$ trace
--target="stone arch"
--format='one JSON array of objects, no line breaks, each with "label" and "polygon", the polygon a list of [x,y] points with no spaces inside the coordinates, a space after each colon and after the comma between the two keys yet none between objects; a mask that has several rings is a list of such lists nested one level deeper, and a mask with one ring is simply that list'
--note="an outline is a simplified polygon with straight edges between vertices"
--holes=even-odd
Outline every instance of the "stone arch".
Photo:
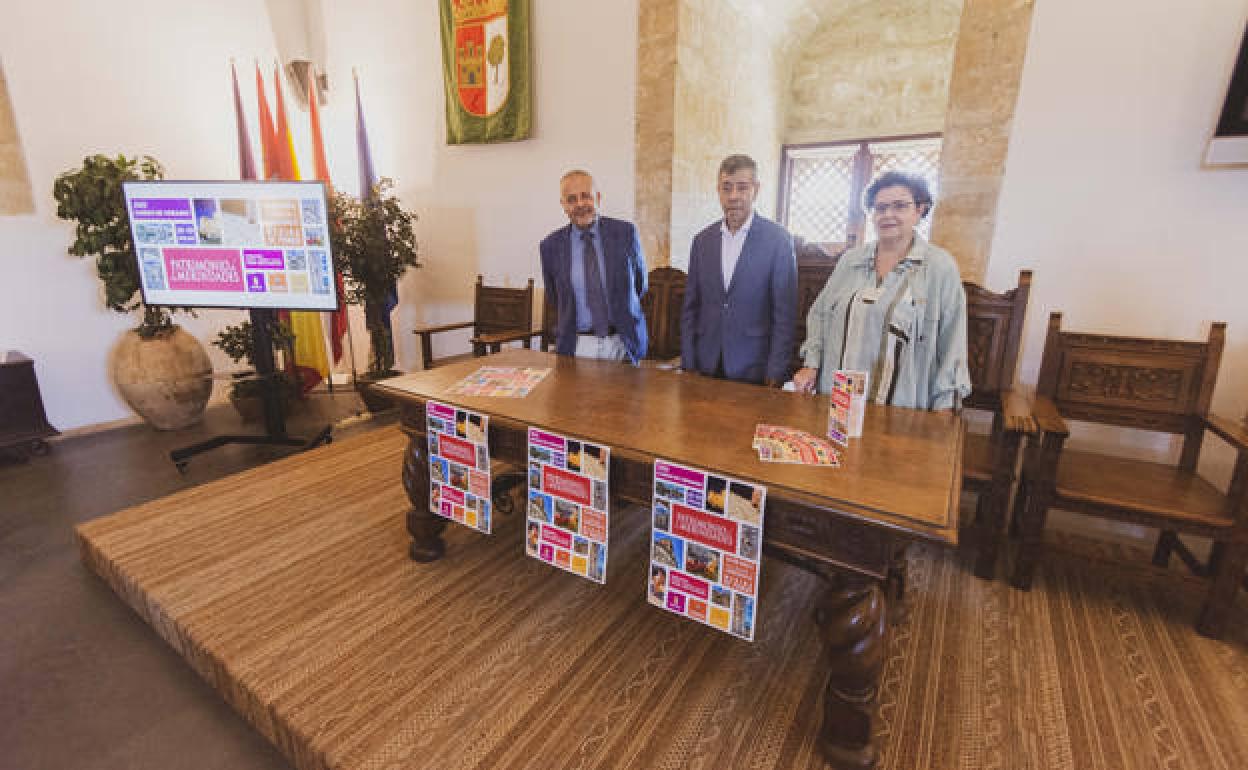
[{"label": "stone arch", "polygon": [[[874,0],[639,0],[639,40],[636,106],[636,217],[651,264],[683,266],[693,231],[716,217],[713,183],[714,164],[726,152],[744,151],[758,154],[765,188],[773,185],[790,89],[799,54],[823,25],[883,6]],[[934,221],[934,237],[959,257],[966,278],[981,278],[987,261],[997,198],[1030,23],[1033,0],[964,0],[958,29],[945,120],[945,150],[942,166],[943,202]],[[767,213],[775,196],[772,188],[760,196],[760,209]]]}]

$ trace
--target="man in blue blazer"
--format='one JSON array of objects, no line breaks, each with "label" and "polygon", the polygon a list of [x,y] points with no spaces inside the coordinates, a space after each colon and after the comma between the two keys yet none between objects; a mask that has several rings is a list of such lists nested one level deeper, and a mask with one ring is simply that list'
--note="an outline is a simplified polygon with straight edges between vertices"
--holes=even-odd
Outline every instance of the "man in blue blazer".
[{"label": "man in blue blazer", "polygon": [[797,271],[792,237],[783,227],[755,213],[753,206],[759,192],[756,163],[746,155],[731,155],[721,163],[718,175],[718,193],[725,218],[701,231],[692,243],[682,315],[682,369],[723,378],[779,386],[786,380],[795,342],[797,302]]},{"label": "man in blue blazer", "polygon": [[635,364],[645,356],[647,348],[647,327],[640,300],[647,290],[646,265],[637,230],[632,223],[598,215],[601,195],[588,171],[572,170],[560,179],[560,202],[569,220],[568,225],[555,231],[541,241],[540,250],[544,287],[557,310],[556,349],[557,354],[613,360],[627,360]]}]

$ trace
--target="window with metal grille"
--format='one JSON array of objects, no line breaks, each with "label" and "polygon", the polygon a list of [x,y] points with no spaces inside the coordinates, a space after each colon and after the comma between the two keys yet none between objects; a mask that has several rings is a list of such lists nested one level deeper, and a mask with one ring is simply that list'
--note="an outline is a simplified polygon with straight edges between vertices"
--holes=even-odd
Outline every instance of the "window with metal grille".
[{"label": "window with metal grille", "polygon": [[[830,248],[836,252],[860,242],[874,238],[873,226],[865,215],[863,196],[871,181],[886,171],[898,170],[919,175],[926,179],[933,195],[937,198],[942,137],[939,133],[917,136],[869,139],[812,145],[787,145],[783,147],[779,210],[779,219],[794,235]],[[930,216],[920,223],[919,232],[926,237],[930,234]]]}]

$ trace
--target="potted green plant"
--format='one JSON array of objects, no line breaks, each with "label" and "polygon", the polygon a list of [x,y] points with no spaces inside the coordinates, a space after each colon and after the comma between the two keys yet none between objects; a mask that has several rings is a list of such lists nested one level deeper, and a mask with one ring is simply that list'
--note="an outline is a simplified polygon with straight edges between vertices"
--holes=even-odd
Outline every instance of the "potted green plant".
[{"label": "potted green plant", "polygon": [[105,306],[125,315],[142,309],[142,319],[138,326],[126,333],[111,355],[110,368],[113,381],[126,403],[156,429],[175,430],[200,421],[212,389],[212,365],[200,342],[174,323],[168,309],[145,305],[139,296],[140,278],[122,188],[124,181],[161,179],[165,175],[161,164],[150,156],[130,158],[120,154],[114,158],[98,154],[84,158],[82,166],[57,176],[53,188],[58,217],[75,223],[75,238],[68,249],[69,255],[95,258],[96,270],[103,285]]},{"label": "potted green plant", "polygon": [[371,410],[383,409],[386,402],[374,403],[375,393],[368,387],[371,382],[399,374],[395,367],[394,341],[388,321],[387,299],[392,289],[408,269],[419,267],[414,229],[416,215],[403,207],[393,193],[393,181],[384,177],[362,201],[340,192],[333,194],[330,204],[331,240],[336,268],[344,278],[344,302],[363,306],[370,340],[369,365],[366,373],[357,383],[357,388]]},{"label": "potted green plant", "polygon": [[[233,373],[229,394],[230,401],[245,423],[260,422],[263,418],[263,381],[257,378],[255,370],[255,345],[251,321],[244,321],[238,324],[228,326],[218,334],[212,344],[220,349],[237,364],[245,360],[252,370]],[[286,371],[276,371],[275,376],[283,415],[288,417],[301,400],[299,382]],[[289,355],[294,341],[294,335],[288,324],[275,320],[269,324],[269,335],[274,352],[282,351]]]}]

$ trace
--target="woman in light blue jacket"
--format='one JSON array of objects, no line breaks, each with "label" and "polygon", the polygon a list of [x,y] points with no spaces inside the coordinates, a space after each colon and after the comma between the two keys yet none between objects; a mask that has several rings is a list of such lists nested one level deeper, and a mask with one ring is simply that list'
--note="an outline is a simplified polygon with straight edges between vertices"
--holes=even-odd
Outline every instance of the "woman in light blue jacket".
[{"label": "woman in light blue jacket", "polygon": [[971,390],[967,358],[967,321],[965,296],[956,262],[946,251],[927,242],[914,229],[932,208],[932,197],[925,181],[917,176],[889,171],[876,179],[866,191],[866,201],[879,239],[846,251],[812,307],[807,318],[808,337],[801,347],[802,368],[793,377],[798,391],[829,393],[834,370],[868,371],[868,401],[920,409],[956,409]]}]

